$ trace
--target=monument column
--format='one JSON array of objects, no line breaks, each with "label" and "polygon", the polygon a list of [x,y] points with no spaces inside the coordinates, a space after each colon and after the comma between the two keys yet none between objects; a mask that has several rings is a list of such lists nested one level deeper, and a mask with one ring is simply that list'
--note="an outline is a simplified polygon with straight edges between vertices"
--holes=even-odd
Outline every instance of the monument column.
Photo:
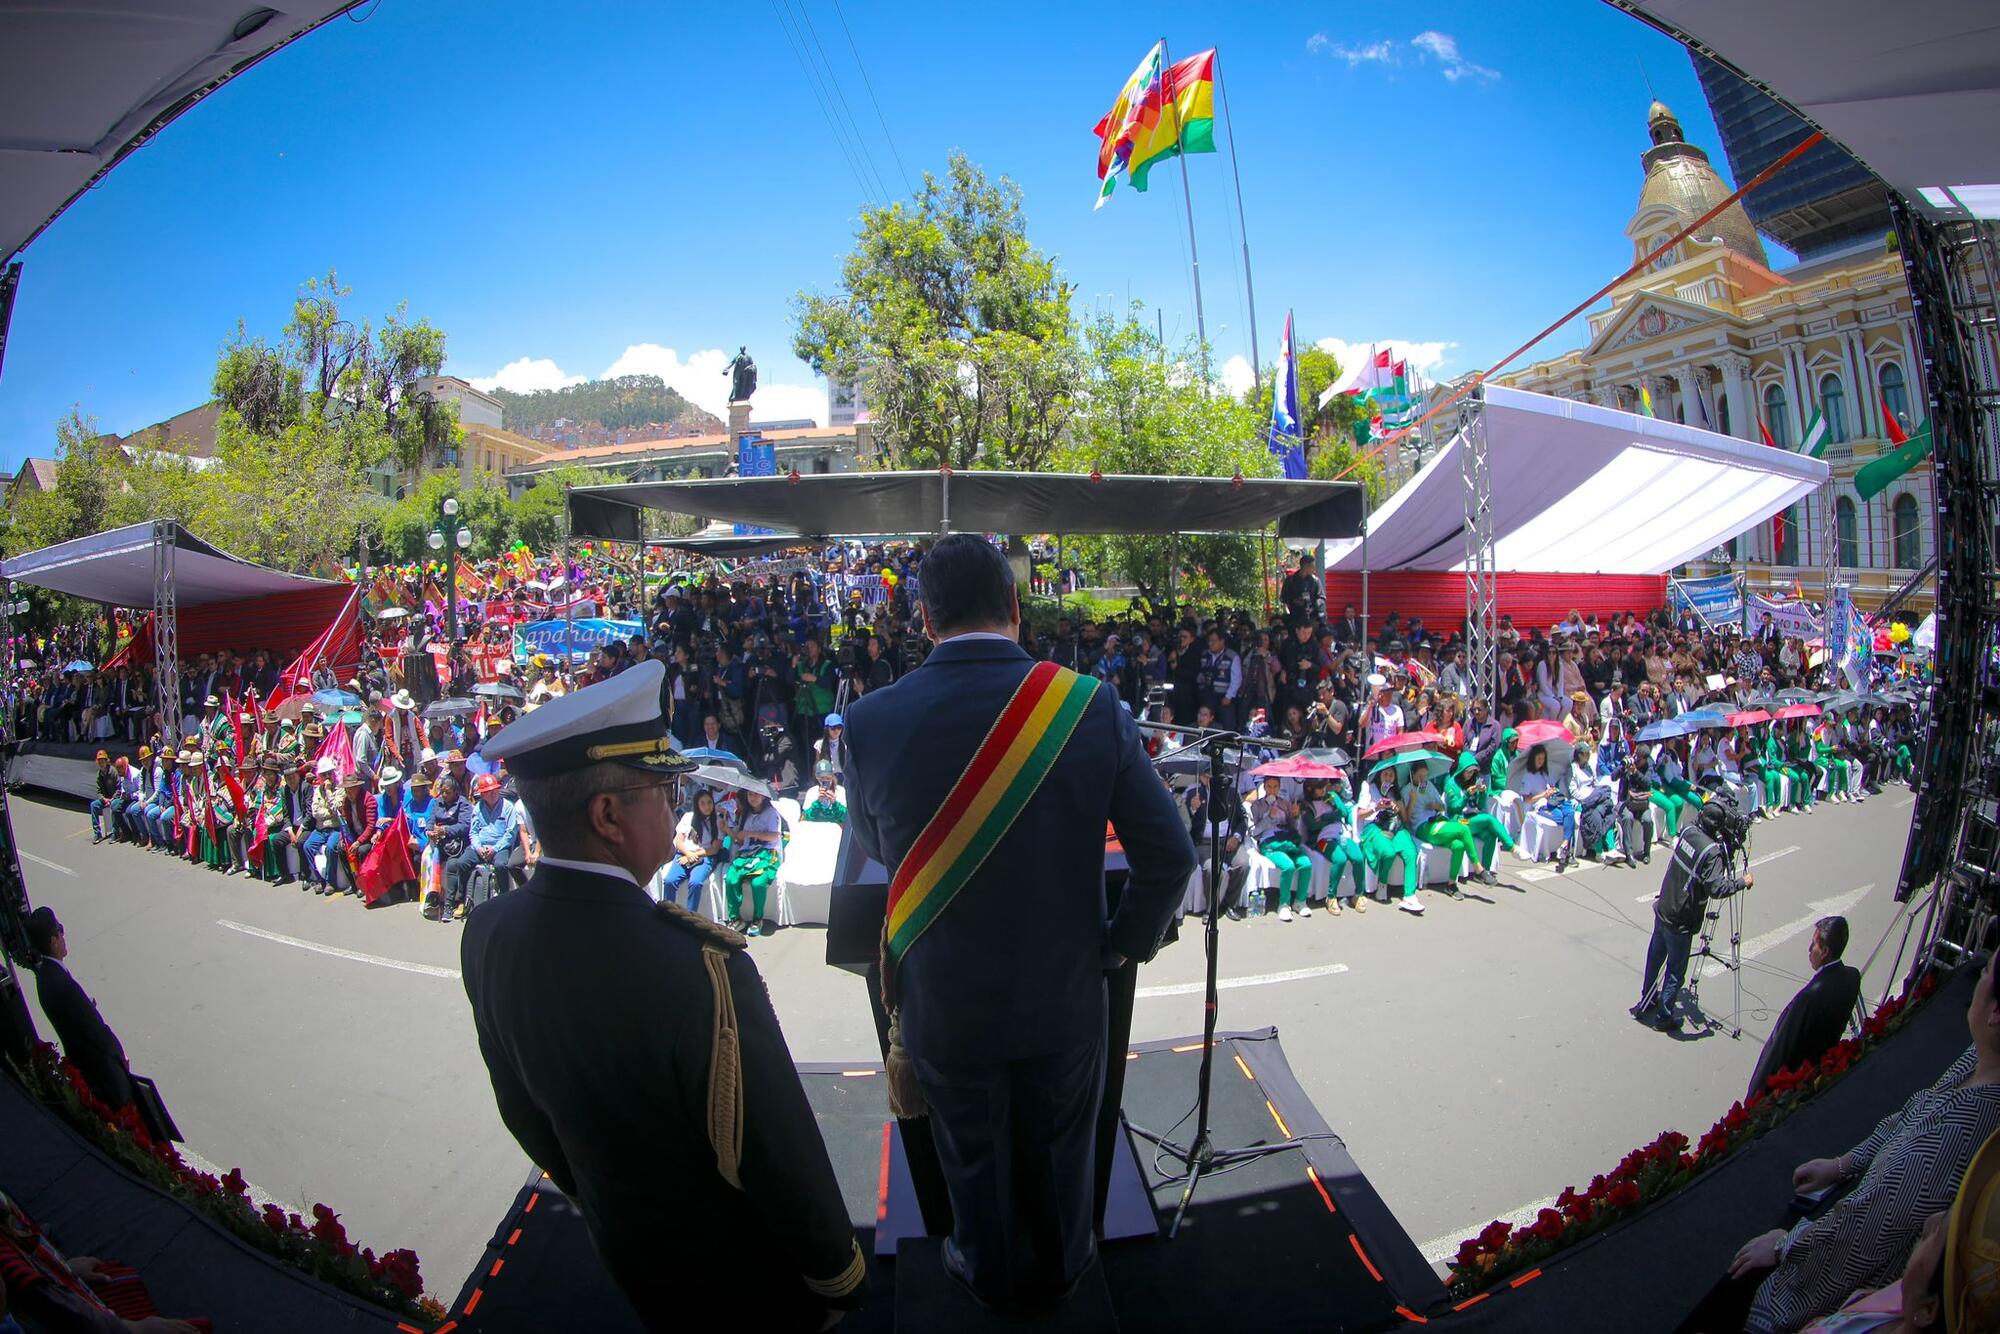
[{"label": "monument column", "polygon": [[1702,426],[1702,411],[1698,389],[1704,376],[1697,368],[1690,364],[1674,368],[1673,374],[1677,382],[1681,407],[1680,415],[1686,425],[1698,427]]}]

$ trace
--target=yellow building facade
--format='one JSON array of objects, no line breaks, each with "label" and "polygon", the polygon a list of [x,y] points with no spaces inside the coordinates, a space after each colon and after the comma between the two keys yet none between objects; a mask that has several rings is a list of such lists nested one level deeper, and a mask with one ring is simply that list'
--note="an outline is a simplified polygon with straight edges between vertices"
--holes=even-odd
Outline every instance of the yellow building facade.
[{"label": "yellow building facade", "polygon": [[[1815,410],[1826,419],[1831,482],[1786,513],[1783,523],[1762,523],[1688,571],[1699,575],[1734,569],[1754,592],[1798,589],[1818,598],[1830,555],[1861,606],[1870,610],[1932,560],[1932,467],[1926,462],[1869,500],[1854,492],[1854,472],[1893,446],[1883,423],[1888,415],[1913,434],[1925,415],[1915,337],[1901,261],[1887,240],[1776,272],[1748,216],[1736,203],[1613,290],[1607,307],[1590,314],[1587,346],[1496,378],[1515,387],[1641,412],[1649,401],[1653,414],[1758,443],[1767,429],[1774,445],[1797,449]],[[1650,109],[1640,202],[1626,230],[1634,264],[1731,194],[1700,148],[1688,144],[1672,111],[1656,101]],[[1934,597],[1929,584],[1903,605],[1923,611]]]}]

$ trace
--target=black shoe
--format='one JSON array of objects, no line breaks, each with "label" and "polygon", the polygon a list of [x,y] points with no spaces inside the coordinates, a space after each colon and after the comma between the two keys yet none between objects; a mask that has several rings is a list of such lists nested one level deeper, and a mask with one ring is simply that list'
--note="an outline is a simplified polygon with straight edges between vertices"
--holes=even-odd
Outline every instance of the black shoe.
[{"label": "black shoe", "polygon": [[1649,1026],[1662,1033],[1679,1033],[1682,1029],[1682,1022],[1678,1017],[1664,1012],[1656,1012],[1646,1020]]},{"label": "black shoe", "polygon": [[943,1267],[947,1275],[976,1306],[984,1311],[995,1312],[996,1308],[978,1293],[974,1287],[952,1238],[946,1237],[942,1247]]}]

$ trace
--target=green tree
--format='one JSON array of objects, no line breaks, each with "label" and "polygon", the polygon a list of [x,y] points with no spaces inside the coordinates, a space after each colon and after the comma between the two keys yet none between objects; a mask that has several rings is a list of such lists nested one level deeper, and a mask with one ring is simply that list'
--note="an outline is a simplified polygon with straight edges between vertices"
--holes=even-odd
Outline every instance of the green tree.
[{"label": "green tree", "polygon": [[1020,188],[1005,176],[994,182],[960,153],[953,153],[943,180],[927,173],[913,200],[865,210],[855,245],[845,262],[838,295],[799,294],[795,299],[793,352],[821,375],[861,384],[882,450],[893,467],[996,466],[1031,470],[1044,466],[1059,445],[1077,408],[1076,394],[1083,368],[1073,331],[1070,292],[1055,263],[1028,243]]},{"label": "green tree", "polygon": [[[1357,432],[1367,419],[1367,409],[1357,397],[1338,395],[1321,408],[1319,398],[1342,377],[1343,368],[1334,354],[1313,344],[1298,352],[1299,403],[1309,476],[1321,480],[1341,479],[1364,483],[1373,505],[1385,497],[1385,473],[1379,458],[1368,458],[1348,471],[1365,450],[1356,446]],[[1243,394],[1243,401],[1255,411],[1259,423],[1268,423],[1278,370],[1274,366],[1265,370],[1258,387]]]},{"label": "green tree", "polygon": [[614,430],[645,426],[668,428],[696,428],[704,432],[721,432],[725,423],[694,405],[655,375],[629,375],[524,394],[497,388],[490,392],[502,403],[509,429],[528,434],[561,418]]},{"label": "green tree", "polygon": [[[1137,305],[1124,315],[1099,314],[1084,327],[1086,409],[1074,423],[1068,444],[1055,455],[1055,464],[1067,471],[1216,477],[1277,475],[1278,463],[1261,441],[1263,423],[1252,406],[1203,389],[1192,348],[1172,352],[1159,340]],[[1080,538],[1077,545],[1087,566],[1124,575],[1152,606],[1165,610],[1175,552],[1180,557],[1176,577],[1185,598],[1256,600],[1261,569],[1256,537],[1245,534],[1182,536],[1121,536]]]},{"label": "green tree", "polygon": [[443,499],[455,496],[459,503],[458,523],[472,529],[473,545],[464,553],[472,560],[486,559],[508,549],[517,538],[515,503],[509,500],[506,486],[489,474],[475,474],[469,481],[452,472],[438,472],[425,477],[403,497],[383,510],[379,530],[381,546],[397,561],[441,560],[441,553],[432,552],[426,539],[439,524]]}]

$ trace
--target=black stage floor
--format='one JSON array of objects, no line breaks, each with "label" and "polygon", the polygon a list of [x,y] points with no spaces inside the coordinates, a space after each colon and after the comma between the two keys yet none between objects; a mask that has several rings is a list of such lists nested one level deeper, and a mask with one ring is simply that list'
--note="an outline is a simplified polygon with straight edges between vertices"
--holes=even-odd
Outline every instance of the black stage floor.
[{"label": "black stage floor", "polygon": [[[1301,1136],[1302,1145],[1245,1163],[1203,1181],[1177,1240],[1139,1239],[1106,1244],[1103,1271],[1123,1330],[1374,1330],[1400,1327],[1443,1297],[1438,1280],[1291,1075],[1274,1030],[1218,1037],[1211,1132],[1217,1147],[1236,1148]],[[603,1276],[577,1214],[548,1182],[535,1178],[525,1186],[451,1310],[456,1334],[524,1334],[555,1329],[590,1329],[596,1334],[638,1334],[640,1323]],[[887,1187],[887,1110],[879,1067],[806,1067],[801,1072],[870,1267],[868,1303],[841,1323],[842,1332],[896,1329],[896,1260],[874,1256],[873,1233]],[[1193,1118],[1171,1130],[1192,1109],[1201,1044],[1194,1040],[1137,1045],[1128,1059],[1124,1103],[1128,1120],[1186,1142]],[[1135,1140],[1163,1233],[1181,1188],[1160,1171],[1149,1143]],[[714,1327],[704,1317],[728,1318],[727,1277],[713,1290],[690,1294],[688,1328]]]}]

